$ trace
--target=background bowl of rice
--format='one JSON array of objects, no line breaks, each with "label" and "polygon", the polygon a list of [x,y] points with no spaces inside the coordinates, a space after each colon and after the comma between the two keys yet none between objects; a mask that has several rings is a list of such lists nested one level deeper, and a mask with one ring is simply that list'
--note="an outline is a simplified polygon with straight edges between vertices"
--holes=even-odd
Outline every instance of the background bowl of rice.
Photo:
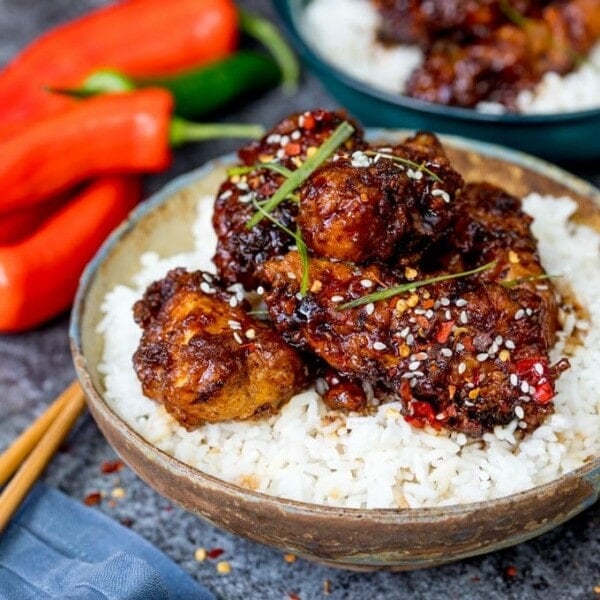
[{"label": "background bowl of rice", "polygon": [[387,49],[373,41],[377,15],[367,0],[278,0],[273,3],[292,42],[305,63],[334,97],[366,126],[421,129],[494,142],[562,163],[600,159],[600,42],[577,72],[561,78],[553,74],[547,75],[536,99],[525,93],[520,103],[527,114],[498,114],[497,107],[485,106],[480,110],[434,104],[405,96],[397,91],[419,61],[419,50],[407,48]]},{"label": "background bowl of rice", "polygon": [[[567,272],[579,271],[593,315],[586,351],[569,372],[574,379],[563,379],[562,404],[553,420],[510,451],[514,425],[489,435],[486,447],[472,448],[487,463],[488,474],[469,479],[463,471],[444,483],[439,475],[455,460],[443,446],[462,442],[456,437],[430,437],[431,447],[397,444],[396,435],[412,435],[410,428],[397,411],[382,407],[382,417],[393,429],[377,426],[366,430],[367,448],[347,430],[334,432],[335,444],[355,445],[361,467],[342,482],[342,463],[329,471],[311,457],[310,447],[320,456],[332,453],[331,445],[318,446],[318,434],[308,438],[302,424],[317,417],[318,401],[307,392],[296,397],[271,421],[219,424],[186,433],[159,405],[142,397],[130,360],[138,334],[131,318],[131,305],[152,277],[161,277],[167,269],[188,262],[188,268],[206,268],[214,251],[213,240],[206,232],[210,224],[210,205],[231,155],[179,178],[136,209],[105,243],[82,277],[72,315],[70,337],[76,371],[86,393],[89,409],[110,444],[138,475],[161,494],[217,526],[247,538],[313,560],[342,568],[406,570],[433,566],[506,547],[534,537],[566,521],[595,502],[600,492],[600,385],[597,368],[600,351],[600,193],[589,185],[543,162],[491,145],[447,136],[444,140],[454,165],[468,180],[489,179],[522,197],[537,191],[538,213],[563,224],[548,239],[549,249],[560,247],[559,240],[571,237],[564,260],[579,252],[582,261],[565,265]],[[414,471],[427,471],[401,501],[391,495],[384,466],[406,449],[415,462]],[[586,222],[585,239],[574,237],[565,203],[577,208],[575,219]],[[531,481],[520,481],[520,461],[541,466]],[[547,211],[543,195],[573,198],[557,200],[560,210]],[[357,508],[345,489],[363,488],[363,497]],[[369,131],[371,137],[393,140],[394,132]],[[280,431],[279,447],[265,438]],[[319,486],[328,488],[326,497],[319,496]],[[272,462],[287,454],[285,465]],[[382,447],[375,447],[374,437],[380,436]],[[355,417],[353,435],[361,431]],[[590,246],[587,260],[583,254],[583,246]]]}]

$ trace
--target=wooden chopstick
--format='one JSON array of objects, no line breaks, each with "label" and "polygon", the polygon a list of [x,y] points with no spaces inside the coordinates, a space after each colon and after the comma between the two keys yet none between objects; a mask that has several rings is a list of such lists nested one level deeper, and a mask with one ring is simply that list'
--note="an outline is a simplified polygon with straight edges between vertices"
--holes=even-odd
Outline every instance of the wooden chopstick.
[{"label": "wooden chopstick", "polygon": [[40,475],[70,430],[85,406],[84,394],[78,382],[73,382],[41,416],[0,456],[0,485],[6,481],[15,471],[21,462],[21,466],[0,495],[0,532],[4,529],[17,508]]}]

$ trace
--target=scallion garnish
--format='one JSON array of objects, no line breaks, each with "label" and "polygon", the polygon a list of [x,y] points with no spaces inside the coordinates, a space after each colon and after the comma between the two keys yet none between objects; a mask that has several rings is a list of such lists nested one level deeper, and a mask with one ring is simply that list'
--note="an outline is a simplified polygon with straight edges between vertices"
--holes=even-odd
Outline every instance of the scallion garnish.
[{"label": "scallion garnish", "polygon": [[[289,176],[263,207],[261,211],[257,211],[247,223],[247,227],[250,229],[260,222],[265,216],[271,212],[296,189],[319,167],[350,137],[355,130],[348,122],[344,121],[337,127],[333,133],[317,150],[312,156],[307,158],[303,164],[296,170],[291,172]],[[270,163],[265,163],[263,166]]]},{"label": "scallion garnish", "polygon": [[287,178],[292,175],[293,171],[278,163],[272,162],[266,162],[264,163],[255,163],[254,165],[244,166],[235,166],[228,168],[226,172],[229,177],[246,175],[262,168],[268,169],[278,173]]},{"label": "scallion garnish", "polygon": [[435,181],[442,183],[441,178],[434,172],[423,165],[409,159],[391,154],[368,150],[362,152],[368,156],[377,156],[397,162],[423,172],[425,173]]},{"label": "scallion garnish", "polygon": [[300,294],[304,296],[308,290],[309,282],[309,261],[308,250],[299,230],[294,232],[277,220],[271,214],[266,212],[263,207],[254,200],[253,199],[253,204],[257,211],[259,213],[270,221],[287,234],[294,239],[300,258],[302,265],[302,273],[300,290]]},{"label": "scallion garnish", "polygon": [[412,292],[418,288],[443,281],[460,278],[479,273],[493,268],[497,263],[497,261],[493,261],[474,269],[457,273],[447,274],[413,282],[409,282],[383,289],[355,299],[339,306],[338,310],[353,308],[386,299],[407,292]]},{"label": "scallion garnish", "polygon": [[544,274],[533,275],[512,280],[503,282],[500,282],[502,286],[509,289],[516,286],[521,284],[535,281],[552,279],[561,276],[559,275],[552,275],[544,273]]}]

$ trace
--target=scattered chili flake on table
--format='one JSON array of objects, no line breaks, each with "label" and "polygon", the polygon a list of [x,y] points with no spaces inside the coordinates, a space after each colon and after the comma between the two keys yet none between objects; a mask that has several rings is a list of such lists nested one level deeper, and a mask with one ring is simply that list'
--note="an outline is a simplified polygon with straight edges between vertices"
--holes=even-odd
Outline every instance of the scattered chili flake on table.
[{"label": "scattered chili flake on table", "polygon": [[289,600],[301,600],[299,595],[295,594],[297,593],[290,592],[288,596],[289,596]]},{"label": "scattered chili flake on table", "polygon": [[514,565],[510,565],[506,567],[505,572],[505,576],[508,578],[514,578],[516,577],[518,573],[517,569]]},{"label": "scattered chili flake on table", "polygon": [[207,556],[212,559],[218,558],[220,556],[225,552],[222,548],[213,548],[207,552]]},{"label": "scattered chili flake on table", "polygon": [[331,594],[332,587],[331,582],[329,579],[324,579],[323,584],[323,592],[326,596],[327,595]]},{"label": "scattered chili flake on table", "polygon": [[217,572],[218,572],[222,574],[227,574],[231,572],[231,566],[229,562],[227,561],[219,561],[216,566]]},{"label": "scattered chili flake on table", "polygon": [[288,563],[292,563],[295,562],[296,558],[297,558],[296,555],[289,553],[283,556],[284,561]]},{"label": "scattered chili flake on table", "polygon": [[132,527],[134,523],[134,519],[125,517],[127,518],[125,518],[121,519],[120,522],[123,526],[128,528]]},{"label": "scattered chili flake on table", "polygon": [[102,494],[99,492],[90,492],[84,499],[84,504],[88,506],[93,506],[97,505],[101,502],[102,498]]},{"label": "scattered chili flake on table", "polygon": [[117,472],[121,471],[125,464],[120,460],[114,460],[112,461],[104,461],[101,466],[101,472],[104,474],[108,474]]}]

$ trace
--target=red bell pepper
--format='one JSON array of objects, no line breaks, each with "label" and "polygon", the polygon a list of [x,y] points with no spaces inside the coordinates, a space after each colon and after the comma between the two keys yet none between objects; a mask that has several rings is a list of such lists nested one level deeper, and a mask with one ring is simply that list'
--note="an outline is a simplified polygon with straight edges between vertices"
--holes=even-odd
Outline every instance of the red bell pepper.
[{"label": "red bell pepper", "polygon": [[18,332],[35,326],[67,309],[71,304],[79,278],[85,266],[111,231],[124,219],[139,200],[141,195],[141,186],[137,177],[113,177],[101,178],[91,183],[70,201],[56,212],[32,235],[16,244],[0,248],[0,332]]},{"label": "red bell pepper", "polygon": [[45,89],[49,86],[60,87],[76,87],[90,72],[108,66],[134,76],[164,75],[222,58],[236,49],[238,33],[238,15],[232,0],[125,0],[86,15],[52,30],[29,45],[0,73],[0,125],[21,121],[58,111],[72,104],[73,99],[52,94]]},{"label": "red bell pepper", "polygon": [[170,145],[225,136],[242,137],[256,137],[261,135],[262,128],[249,125],[221,124],[195,124],[171,117],[173,102],[171,94],[165,90],[152,88],[128,93],[103,95],[78,102],[68,110],[31,123],[28,127],[0,142],[0,216],[8,212],[36,205],[86,180],[100,175],[157,172],[167,168],[171,161]]}]

